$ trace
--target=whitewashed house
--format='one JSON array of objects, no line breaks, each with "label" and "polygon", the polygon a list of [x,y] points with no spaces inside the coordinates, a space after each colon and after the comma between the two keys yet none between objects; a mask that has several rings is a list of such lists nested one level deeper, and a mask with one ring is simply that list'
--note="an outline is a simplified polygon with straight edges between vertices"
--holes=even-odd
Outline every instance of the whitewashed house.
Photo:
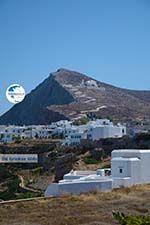
[{"label": "whitewashed house", "polygon": [[62,120],[51,124],[50,127],[51,127],[53,131],[52,133],[56,135],[64,135],[64,137],[71,133],[72,128],[72,124],[71,123],[73,122],[65,120]]},{"label": "whitewashed house", "polygon": [[35,137],[40,138],[49,138],[51,135],[51,131],[52,133],[51,129],[44,125],[36,125],[38,126],[34,126],[32,129],[32,138],[37,138]]},{"label": "whitewashed house", "polygon": [[65,127],[71,124],[73,122],[66,120],[62,120],[55,122],[57,126],[61,127]]},{"label": "whitewashed house", "polygon": [[90,124],[88,130],[87,134],[87,138],[93,141],[96,140],[98,140],[104,138],[120,138],[124,136],[125,134],[126,136],[126,127],[119,124],[117,125],[113,125],[113,123],[109,121],[104,121],[101,123],[97,121],[98,122],[94,124]]},{"label": "whitewashed house", "polygon": [[5,132],[0,132],[0,142],[7,143],[8,142],[12,142],[13,140],[13,134]]},{"label": "whitewashed house", "polygon": [[12,125],[11,126],[7,126],[4,131],[4,132],[13,134],[15,136],[20,136],[20,135],[23,131],[25,128],[26,127]]},{"label": "whitewashed house", "polygon": [[137,184],[146,184],[150,183],[150,172],[149,168],[150,162],[150,150],[136,150],[134,149],[128,150],[115,150],[112,152],[111,169],[100,169],[96,171],[72,171],[68,174],[64,175],[64,179],[57,183],[53,183],[48,186],[45,192],[45,197],[52,196],[58,196],[65,193],[78,194],[83,192],[87,192],[97,190],[106,191],[111,190],[114,188],[126,187]]},{"label": "whitewashed house", "polygon": [[150,183],[150,172],[149,168],[150,162],[150,150],[135,150],[130,149],[132,150],[114,150],[112,153],[111,168],[113,180],[113,187],[128,186],[135,184],[139,184]]},{"label": "whitewashed house", "polygon": [[57,196],[68,193],[73,194],[78,194],[91,191],[98,190],[107,191],[112,189],[112,181],[111,177],[108,177],[99,175],[98,171],[94,172],[94,173],[90,171],[74,171],[64,176],[64,179],[58,183],[53,183],[48,186],[45,192],[45,197],[53,196]]},{"label": "whitewashed house", "polygon": [[4,132],[4,131],[7,126],[3,125],[0,125],[0,132]]},{"label": "whitewashed house", "polygon": [[81,144],[81,140],[86,139],[87,139],[87,125],[73,126],[74,125],[67,127],[66,126],[65,133],[65,140],[63,141],[63,145],[67,145],[76,146]]},{"label": "whitewashed house", "polygon": [[0,132],[0,141],[3,142],[12,142],[15,138],[20,137],[21,137],[21,135],[23,132],[25,128],[25,127],[10,125],[12,126],[7,126],[3,127],[3,131]]},{"label": "whitewashed house", "polygon": [[81,140],[86,139],[87,139],[87,134],[85,132],[76,130],[76,131],[71,132],[63,142],[64,145],[68,145],[69,147],[69,145],[73,146],[77,146],[81,144]]},{"label": "whitewashed house", "polygon": [[88,125],[94,126],[105,125],[113,125],[113,121],[112,123],[109,119],[96,119],[98,120],[90,121],[89,120]]}]

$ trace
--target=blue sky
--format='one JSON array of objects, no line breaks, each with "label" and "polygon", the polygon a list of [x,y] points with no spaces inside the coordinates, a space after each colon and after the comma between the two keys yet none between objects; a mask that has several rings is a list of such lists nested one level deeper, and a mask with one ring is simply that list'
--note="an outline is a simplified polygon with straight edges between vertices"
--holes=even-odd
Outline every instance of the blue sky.
[{"label": "blue sky", "polygon": [[24,86],[27,93],[48,76],[48,74],[62,67],[78,71],[92,76],[98,80],[126,88],[135,89],[150,89],[150,0],[12,0],[0,0],[0,115],[12,106],[6,99],[5,94],[6,88],[13,83],[18,83]]}]

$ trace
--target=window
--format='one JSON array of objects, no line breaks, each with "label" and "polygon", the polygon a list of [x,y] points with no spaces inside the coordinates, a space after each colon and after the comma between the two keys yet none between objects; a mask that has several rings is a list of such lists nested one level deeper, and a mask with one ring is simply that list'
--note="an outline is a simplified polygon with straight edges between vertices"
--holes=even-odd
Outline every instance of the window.
[{"label": "window", "polygon": [[119,169],[120,173],[123,173],[123,169],[121,168]]}]

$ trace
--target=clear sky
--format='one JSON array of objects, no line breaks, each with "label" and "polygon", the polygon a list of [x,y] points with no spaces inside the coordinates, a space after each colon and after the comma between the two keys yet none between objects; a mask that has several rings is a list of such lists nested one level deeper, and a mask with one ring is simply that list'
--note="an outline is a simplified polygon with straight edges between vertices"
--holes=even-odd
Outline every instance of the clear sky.
[{"label": "clear sky", "polygon": [[5,94],[6,88],[13,83],[18,83],[24,86],[27,93],[48,76],[48,74],[62,67],[78,71],[92,76],[98,80],[126,88],[135,89],[150,89],[150,0],[0,0],[0,115],[12,106],[6,99]]}]

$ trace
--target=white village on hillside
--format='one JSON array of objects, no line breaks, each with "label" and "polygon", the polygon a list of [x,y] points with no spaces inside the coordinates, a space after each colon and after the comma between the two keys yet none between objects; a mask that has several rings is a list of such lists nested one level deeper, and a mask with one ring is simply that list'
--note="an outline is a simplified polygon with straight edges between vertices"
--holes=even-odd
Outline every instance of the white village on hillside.
[{"label": "white village on hillside", "polygon": [[136,127],[129,126],[131,127],[126,127],[126,124],[121,125],[120,123],[115,124],[108,119],[98,119],[90,121],[83,125],[75,125],[74,126],[73,121],[63,120],[56,122],[54,122],[49,125],[33,125],[25,126],[7,125],[9,126],[4,125],[0,125],[0,142],[3,143],[7,143],[12,142],[16,140],[16,138],[25,139],[30,139],[43,138],[47,139],[53,137],[62,137],[61,144],[64,145],[72,146],[76,146],[80,145],[81,141],[84,140],[89,140],[93,141],[98,140],[104,138],[120,138],[126,135],[133,136],[137,134],[138,133],[146,133],[148,132],[148,128],[144,126]]},{"label": "white village on hillside", "polygon": [[69,145],[75,146],[79,145],[81,142],[81,140],[85,140],[87,139],[92,141],[101,139],[102,138],[120,138],[125,135],[126,135],[126,129],[125,125],[121,125],[121,124],[114,125],[110,120],[106,119],[98,119],[94,121],[89,121],[87,124],[83,125],[73,125],[72,121],[63,120],[56,122],[51,123],[53,124],[47,125],[40,125],[22,126],[18,126],[12,125],[8,126],[2,125],[0,127],[0,142],[11,142],[17,138],[24,139],[46,138],[50,138],[54,136],[57,137],[62,137],[62,139],[61,144],[71,146]]}]

